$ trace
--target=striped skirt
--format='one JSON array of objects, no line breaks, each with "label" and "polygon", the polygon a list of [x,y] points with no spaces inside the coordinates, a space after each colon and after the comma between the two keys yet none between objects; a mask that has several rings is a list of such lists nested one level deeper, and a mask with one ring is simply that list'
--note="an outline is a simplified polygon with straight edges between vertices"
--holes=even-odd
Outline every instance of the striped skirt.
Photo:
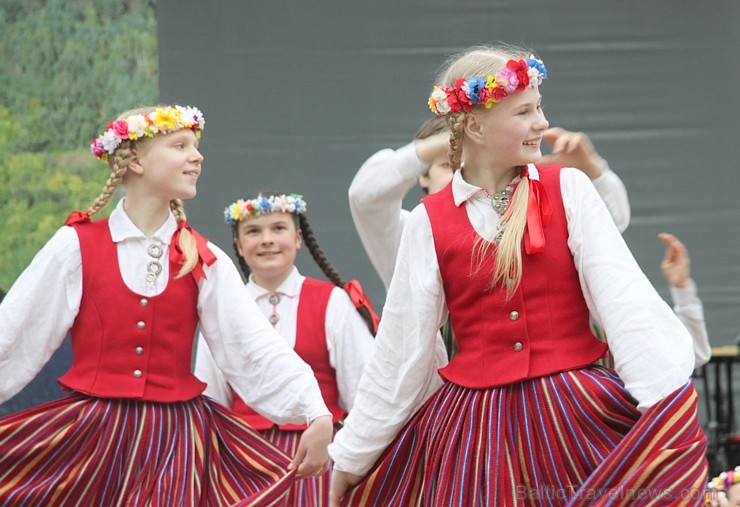
[{"label": "striped skirt", "polygon": [[294,482],[294,475],[285,469],[291,460],[257,432],[215,402],[202,396],[186,402],[160,403],[121,399],[101,399],[74,393],[68,397],[0,418],[0,506],[227,506],[242,500],[241,505],[270,506],[279,504]]},{"label": "striped skirt", "polygon": [[[317,477],[311,477],[295,481],[288,495],[279,505],[283,507],[327,507],[329,503],[329,472]],[[261,432],[264,437],[287,455],[292,457],[296,455],[302,431],[284,431],[275,426],[269,430]]]},{"label": "striped skirt", "polygon": [[477,390],[446,383],[414,416],[384,453],[365,479],[345,496],[343,505],[424,506],[476,506],[699,505],[706,480],[706,439],[699,426],[696,408],[697,397],[692,385],[688,384],[641,415],[620,380],[613,371],[598,365],[501,387]]}]

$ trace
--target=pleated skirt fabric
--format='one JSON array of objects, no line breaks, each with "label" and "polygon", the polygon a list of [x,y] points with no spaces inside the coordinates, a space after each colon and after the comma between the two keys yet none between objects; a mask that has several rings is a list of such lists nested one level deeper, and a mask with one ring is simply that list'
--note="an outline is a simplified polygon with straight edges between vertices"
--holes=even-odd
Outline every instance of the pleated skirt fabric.
[{"label": "pleated skirt fabric", "polygon": [[691,382],[641,415],[615,372],[600,366],[592,366],[506,386],[486,389],[472,389],[446,383],[407,424],[362,482],[345,495],[342,505],[363,506],[571,506],[700,505],[707,472],[706,439],[699,425],[696,407],[697,397]]},{"label": "pleated skirt fabric", "polygon": [[[300,480],[296,480],[287,496],[279,505],[283,507],[329,507],[329,485],[330,471],[318,477],[310,477]],[[276,426],[268,430],[261,432],[264,437],[287,455],[292,457],[296,455],[302,431],[283,431]]]},{"label": "pleated skirt fabric", "polygon": [[240,506],[277,506],[288,493],[294,481],[294,473],[286,471],[290,459],[253,429],[215,402],[203,396],[184,402],[160,403],[121,399],[101,399],[75,393],[65,398],[0,418],[0,506],[127,506],[228,506],[239,502]]}]

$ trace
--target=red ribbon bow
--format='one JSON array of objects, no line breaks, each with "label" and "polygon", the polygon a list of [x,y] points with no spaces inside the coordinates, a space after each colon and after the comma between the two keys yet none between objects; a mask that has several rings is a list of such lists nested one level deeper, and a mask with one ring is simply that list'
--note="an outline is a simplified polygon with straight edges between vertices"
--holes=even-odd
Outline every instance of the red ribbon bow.
[{"label": "red ribbon bow", "polygon": [[170,251],[170,261],[179,264],[184,264],[184,256],[179,244],[179,237],[182,229],[187,229],[196,241],[196,245],[199,257],[198,261],[192,272],[197,284],[201,278],[205,279],[207,278],[203,269],[203,263],[209,266],[213,264],[216,260],[216,255],[207,247],[207,239],[202,236],[186,224],[185,220],[178,221],[178,228],[173,236]]},{"label": "red ribbon bow", "polygon": [[345,284],[344,289],[348,294],[352,302],[356,308],[363,308],[367,309],[372,319],[373,329],[373,334],[376,334],[378,329],[380,319],[373,309],[370,301],[365,294],[358,280],[351,280]]},{"label": "red ribbon bow", "polygon": [[79,223],[83,223],[90,222],[90,216],[88,212],[72,211],[64,223],[65,226],[70,226]]},{"label": "red ribbon bow", "polygon": [[543,253],[546,244],[544,232],[544,227],[548,225],[552,216],[552,209],[550,201],[544,186],[541,181],[530,178],[528,169],[526,166],[521,173],[522,178],[526,177],[529,178],[529,191],[528,198],[526,224],[524,240],[525,250],[527,254]]}]

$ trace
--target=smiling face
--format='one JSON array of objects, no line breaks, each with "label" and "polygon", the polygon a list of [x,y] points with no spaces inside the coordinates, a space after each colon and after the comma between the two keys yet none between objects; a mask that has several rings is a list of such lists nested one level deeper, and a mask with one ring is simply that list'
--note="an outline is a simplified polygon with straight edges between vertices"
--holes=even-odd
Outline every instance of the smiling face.
[{"label": "smiling face", "polygon": [[549,125],[542,110],[540,94],[538,88],[529,88],[504,99],[490,109],[476,108],[474,113],[480,128],[479,147],[489,161],[499,167],[514,167],[536,162],[542,157],[541,146],[543,134]]},{"label": "smiling face", "polygon": [[302,243],[302,237],[300,231],[296,227],[295,217],[292,213],[280,212],[274,212],[261,216],[240,221],[238,225],[238,235],[234,240],[239,253],[252,271],[254,282],[263,287],[270,289],[277,288],[291,273],[298,251]]},{"label": "smiling face", "polygon": [[182,129],[173,133],[163,135],[161,134],[138,144],[135,151],[141,171],[142,182],[149,191],[168,201],[172,199],[189,199],[195,197],[197,191],[196,184],[201,171],[201,165],[203,157],[199,150],[199,141],[192,130]]}]

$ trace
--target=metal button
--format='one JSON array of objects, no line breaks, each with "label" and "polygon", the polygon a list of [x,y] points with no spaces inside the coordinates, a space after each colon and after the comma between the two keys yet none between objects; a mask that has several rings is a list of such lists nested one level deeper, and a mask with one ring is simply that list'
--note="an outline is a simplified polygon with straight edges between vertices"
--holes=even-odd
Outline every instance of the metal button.
[{"label": "metal button", "polygon": [[136,378],[140,378],[142,377],[142,373],[141,370],[136,369],[138,370],[134,370],[133,375]]},{"label": "metal button", "polygon": [[279,322],[280,318],[279,314],[275,313],[273,313],[273,314],[269,316],[269,321],[273,326],[277,324]]},{"label": "metal button", "polygon": [[139,347],[141,346],[135,348],[135,353],[138,355],[142,355],[144,351],[143,347]]},{"label": "metal button", "polygon": [[146,326],[145,322],[141,321],[140,320],[137,324],[137,327],[140,329],[144,329]]},{"label": "metal button", "polygon": [[519,313],[516,311],[511,311],[509,315],[510,319],[510,320],[514,321],[518,319],[519,317]]},{"label": "metal button", "polygon": [[145,307],[148,305],[148,300],[144,298],[143,297],[140,301],[140,306]]},{"label": "metal button", "polygon": [[522,343],[520,342],[516,342],[513,347],[513,349],[517,352],[518,352],[522,351],[523,347]]}]

